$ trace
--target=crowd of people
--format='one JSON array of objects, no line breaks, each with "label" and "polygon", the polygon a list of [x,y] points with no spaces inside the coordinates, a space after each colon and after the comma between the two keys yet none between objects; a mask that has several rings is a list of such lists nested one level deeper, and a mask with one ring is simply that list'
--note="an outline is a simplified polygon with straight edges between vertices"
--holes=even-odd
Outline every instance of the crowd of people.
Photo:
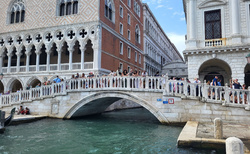
[{"label": "crowd of people", "polygon": [[20,106],[20,107],[17,111],[18,116],[19,114],[26,115],[30,115],[30,109],[27,107],[23,108],[23,106]]}]

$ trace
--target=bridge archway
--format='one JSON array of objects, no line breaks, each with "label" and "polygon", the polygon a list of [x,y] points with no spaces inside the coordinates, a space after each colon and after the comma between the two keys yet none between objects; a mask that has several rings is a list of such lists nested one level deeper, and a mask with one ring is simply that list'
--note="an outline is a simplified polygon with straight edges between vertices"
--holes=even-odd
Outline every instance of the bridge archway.
[{"label": "bridge archway", "polygon": [[199,77],[201,81],[207,80],[205,81],[212,81],[216,75],[217,76],[222,80],[222,85],[226,84],[224,83],[229,83],[229,82],[231,78],[232,72],[230,67],[229,64],[222,60],[218,59],[210,59],[202,64],[199,69]]},{"label": "bridge archway", "polygon": [[155,107],[148,102],[143,99],[133,95],[127,93],[119,92],[99,92],[94,94],[85,97],[77,103],[65,114],[64,119],[68,119],[91,115],[102,113],[112,104],[117,101],[121,99],[124,99],[132,101],[140,105],[146,109],[150,112],[162,123],[169,123],[169,122],[161,112]]}]

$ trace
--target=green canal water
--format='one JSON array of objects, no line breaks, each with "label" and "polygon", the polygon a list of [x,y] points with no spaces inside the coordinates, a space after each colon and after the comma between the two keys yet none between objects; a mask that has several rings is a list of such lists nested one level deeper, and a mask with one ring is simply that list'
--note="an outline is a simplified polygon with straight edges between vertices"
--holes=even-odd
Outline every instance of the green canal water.
[{"label": "green canal water", "polygon": [[41,120],[36,122],[7,127],[7,128],[4,134],[0,134],[0,154],[16,154],[20,153],[27,154],[31,153],[34,154],[53,154],[57,153],[62,154],[106,154],[165,154],[207,153],[214,153],[210,151],[191,149],[182,149],[176,147],[176,141],[182,129],[181,127],[177,127],[161,125],[154,116],[143,108],[136,109],[133,109],[111,112],[96,116],[86,117],[81,119],[71,120],[47,119]]}]

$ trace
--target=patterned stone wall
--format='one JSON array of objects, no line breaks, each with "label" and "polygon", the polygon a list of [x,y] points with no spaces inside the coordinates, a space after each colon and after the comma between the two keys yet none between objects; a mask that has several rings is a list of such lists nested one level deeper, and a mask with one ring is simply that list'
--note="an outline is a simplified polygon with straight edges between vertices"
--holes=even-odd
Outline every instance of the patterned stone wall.
[{"label": "patterned stone wall", "polygon": [[9,24],[7,22],[8,14],[7,12],[13,1],[14,0],[3,0],[1,1],[0,10],[0,19],[1,17],[0,24],[0,33],[3,33],[24,30],[35,29],[47,27],[51,27],[76,23],[81,23],[98,20],[99,4],[99,0],[78,0],[79,3],[78,8],[78,14],[65,16],[57,16],[57,13],[56,13],[59,1],[60,0],[24,0],[25,4],[25,19],[23,23]]}]

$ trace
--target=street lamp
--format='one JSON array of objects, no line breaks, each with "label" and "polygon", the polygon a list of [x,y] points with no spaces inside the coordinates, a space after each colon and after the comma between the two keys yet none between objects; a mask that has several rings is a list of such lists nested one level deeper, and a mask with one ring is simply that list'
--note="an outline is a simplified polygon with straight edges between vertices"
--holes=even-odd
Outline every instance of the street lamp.
[{"label": "street lamp", "polygon": [[4,73],[0,73],[0,80],[2,80],[4,75],[2,74]]},{"label": "street lamp", "polygon": [[250,64],[250,53],[246,56],[248,64]]}]

